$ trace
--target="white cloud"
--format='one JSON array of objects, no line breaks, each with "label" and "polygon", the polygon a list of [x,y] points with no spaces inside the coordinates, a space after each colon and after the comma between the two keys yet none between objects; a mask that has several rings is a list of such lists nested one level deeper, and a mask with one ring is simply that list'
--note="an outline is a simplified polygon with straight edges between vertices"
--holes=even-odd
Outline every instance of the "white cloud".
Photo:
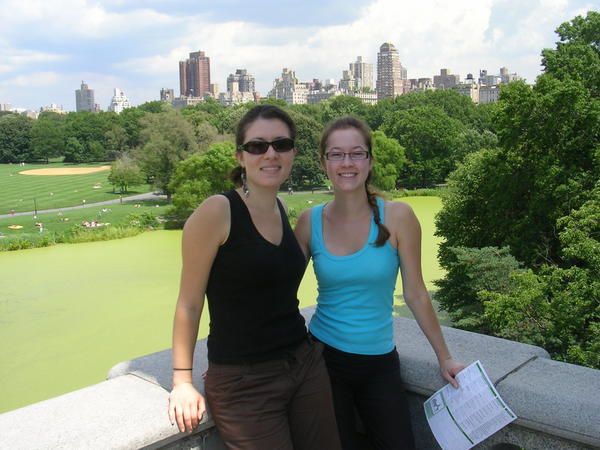
[{"label": "white cloud", "polygon": [[153,27],[168,26],[175,23],[177,19],[150,9],[143,8],[122,12],[111,12],[99,2],[94,2],[90,0],[63,0],[57,1],[35,0],[1,0],[0,5],[0,10],[10,11],[10,17],[7,13],[3,21],[3,33],[21,33],[25,28],[36,34],[43,34],[53,40],[66,36],[70,38],[77,38],[104,39],[108,37],[123,36]]},{"label": "white cloud", "polygon": [[29,88],[33,89],[41,87],[46,87],[56,85],[61,79],[61,75],[55,72],[34,72],[20,75],[19,75],[9,79],[0,80],[0,87],[5,88]]},{"label": "white cloud", "polygon": [[[394,0],[375,0],[361,10],[356,19],[345,24],[315,27],[279,27],[240,21],[214,22],[201,13],[182,16],[164,14],[151,9],[152,2],[143,3],[144,8],[126,10],[127,3],[122,0],[66,0],[49,2],[41,0],[0,0],[4,39],[19,40],[15,37],[26,30],[42,44],[38,50],[16,50],[14,41],[4,51],[0,40],[0,75],[30,62],[39,63],[65,58],[52,47],[58,42],[72,54],[70,62],[77,62],[77,55],[86,53],[86,44],[93,40],[116,51],[95,54],[99,66],[89,69],[69,66],[62,82],[76,83],[62,88],[70,97],[82,78],[109,99],[112,87],[121,86],[134,103],[156,99],[160,87],[178,88],[178,61],[185,59],[191,51],[204,50],[211,59],[212,82],[224,89],[227,75],[239,68],[245,68],[256,77],[257,87],[265,96],[284,66],[293,69],[301,80],[332,78],[339,79],[342,72],[359,54],[376,67],[377,52],[382,42],[393,42],[410,77],[432,77],[444,67],[463,77],[484,68],[495,74],[502,65],[532,81],[540,70],[540,51],[545,47],[553,47],[556,40],[554,30],[560,23],[588,10],[582,0],[539,0],[532,2],[517,0],[472,0],[401,2]],[[85,70],[102,71],[92,78],[80,73]]]},{"label": "white cloud", "polygon": [[46,62],[57,61],[66,59],[68,56],[59,54],[25,49],[19,49],[13,48],[7,44],[0,42],[0,74],[3,74],[15,71],[24,67]]}]

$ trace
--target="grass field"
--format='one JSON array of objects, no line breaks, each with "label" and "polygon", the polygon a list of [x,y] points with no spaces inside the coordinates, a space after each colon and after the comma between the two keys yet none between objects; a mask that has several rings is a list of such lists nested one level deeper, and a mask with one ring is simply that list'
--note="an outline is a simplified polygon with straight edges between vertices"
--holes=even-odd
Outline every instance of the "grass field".
[{"label": "grass field", "polygon": [[[178,286],[181,258],[180,251],[181,231],[156,231],[125,239],[0,253],[0,352],[0,413],[102,381],[111,367],[118,362],[170,347],[172,319]],[[442,273],[437,263],[436,252],[439,239],[433,236],[433,217],[440,207],[440,199],[433,197],[411,197],[405,201],[412,205],[421,223],[423,231],[423,272],[428,289],[433,289],[432,281],[441,277]],[[316,298],[316,282],[312,266],[308,266],[298,294],[302,306],[314,305]],[[401,297],[401,282],[396,289],[395,312],[402,316],[411,316]],[[208,314],[203,314],[198,337],[203,338],[208,334]],[[298,202],[311,200],[294,194]]]},{"label": "grass field", "polygon": [[[35,169],[90,167],[105,165],[101,163],[96,164],[74,165],[59,163],[52,163],[48,164],[27,164],[23,166],[16,164],[0,164],[0,214],[7,214],[12,212],[34,211],[36,205],[38,210],[58,208],[119,198],[119,194],[113,194],[111,185],[108,181],[109,171],[80,175],[67,175],[45,176],[23,175],[18,172]],[[151,187],[144,185],[134,187],[127,195],[133,195],[150,191]]]},{"label": "grass field", "polygon": [[[28,238],[37,238],[46,233],[62,233],[76,225],[80,225],[83,221],[116,224],[122,223],[129,214],[141,214],[145,212],[150,212],[155,216],[163,215],[169,206],[164,200],[125,202],[121,204],[98,206],[92,206],[75,210],[70,210],[58,213],[49,213],[41,214],[36,217],[27,215],[0,219],[0,236]],[[35,225],[39,223],[43,224],[43,232]],[[15,225],[24,227],[20,229],[8,228]]]}]

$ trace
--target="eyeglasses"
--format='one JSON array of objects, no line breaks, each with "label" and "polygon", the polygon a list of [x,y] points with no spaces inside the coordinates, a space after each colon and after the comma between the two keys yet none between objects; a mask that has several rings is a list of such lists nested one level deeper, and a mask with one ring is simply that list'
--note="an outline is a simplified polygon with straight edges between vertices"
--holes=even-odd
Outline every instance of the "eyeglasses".
[{"label": "eyeglasses", "polygon": [[289,138],[280,138],[270,142],[260,140],[250,141],[243,144],[238,147],[238,150],[242,150],[255,155],[264,154],[267,152],[269,147],[272,146],[275,151],[279,153],[287,152],[293,149],[295,144],[293,139]]},{"label": "eyeglasses", "polygon": [[347,154],[351,160],[364,160],[369,158],[369,152],[365,150],[360,151],[345,152],[337,151],[330,151],[325,154],[325,158],[330,161],[341,161],[345,159]]}]

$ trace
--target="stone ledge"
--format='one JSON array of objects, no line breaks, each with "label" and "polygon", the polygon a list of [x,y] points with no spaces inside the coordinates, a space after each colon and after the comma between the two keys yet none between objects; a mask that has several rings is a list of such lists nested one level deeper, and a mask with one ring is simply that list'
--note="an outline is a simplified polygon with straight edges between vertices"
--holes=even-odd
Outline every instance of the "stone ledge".
[{"label": "stone ledge", "polygon": [[[152,446],[158,442],[165,444],[188,436],[170,424],[167,413],[168,391],[132,375],[122,376],[57,397],[31,405],[0,415],[0,448],[21,449],[115,449],[128,449]],[[213,427],[214,423],[205,420],[198,431]]]},{"label": "stone ledge", "polygon": [[[64,449],[71,448],[190,448],[223,449],[209,416],[193,435],[181,434],[167,419],[168,392],[171,387],[171,350],[166,350],[118,364],[110,370],[107,381],[58,397],[0,415],[0,448],[23,449],[48,448]],[[476,448],[493,449],[496,444],[508,442],[531,449],[561,449],[600,448],[600,397],[600,371],[550,360],[542,348],[444,327],[443,331],[453,356],[467,364],[477,359],[481,360],[491,379],[519,419]],[[415,430],[419,430],[419,449],[438,448],[424,420],[422,401],[446,383],[439,373],[435,355],[414,320],[396,317],[394,321],[397,347],[400,357],[403,376],[408,388]],[[203,374],[207,367],[206,340],[198,342],[195,350],[194,381],[199,390],[203,391]],[[311,317],[314,307],[302,311],[306,318]]]},{"label": "stone ledge", "polygon": [[600,447],[600,371],[584,367],[546,359],[536,359],[500,382],[497,387],[499,393],[521,419],[518,423],[528,428],[537,430],[589,445]]},{"label": "stone ledge", "polygon": [[[537,358],[549,358],[549,354],[542,348],[498,338],[446,327],[441,328],[453,357],[467,365],[479,359],[485,368],[491,380],[494,384],[528,362]],[[440,374],[436,356],[414,319],[395,317],[394,322],[394,331],[396,338],[397,349],[400,356],[402,376],[407,388],[411,391],[428,397],[447,383]]]}]

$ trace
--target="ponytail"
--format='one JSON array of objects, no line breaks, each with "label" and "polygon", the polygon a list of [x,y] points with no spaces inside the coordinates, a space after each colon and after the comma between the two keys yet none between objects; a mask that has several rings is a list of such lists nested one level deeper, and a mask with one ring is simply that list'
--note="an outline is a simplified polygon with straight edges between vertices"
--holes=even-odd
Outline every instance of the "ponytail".
[{"label": "ponytail", "polygon": [[369,205],[373,212],[375,224],[377,225],[378,229],[378,233],[377,238],[374,244],[376,247],[380,247],[384,245],[386,241],[390,238],[390,231],[381,221],[380,213],[379,208],[377,202],[377,196],[375,192],[370,191],[368,182],[369,183],[371,176],[370,172],[365,183],[365,188]]}]

